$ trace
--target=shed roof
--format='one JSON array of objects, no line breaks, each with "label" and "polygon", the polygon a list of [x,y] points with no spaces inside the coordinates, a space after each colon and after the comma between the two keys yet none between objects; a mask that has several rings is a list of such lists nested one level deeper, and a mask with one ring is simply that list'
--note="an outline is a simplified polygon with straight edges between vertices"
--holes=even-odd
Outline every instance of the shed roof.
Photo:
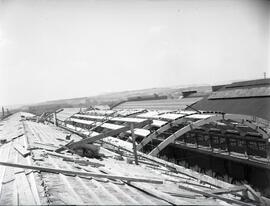
[{"label": "shed roof", "polygon": [[263,97],[270,96],[270,87],[256,87],[254,88],[246,88],[228,89],[214,92],[207,98],[210,99],[222,99],[234,98],[238,98],[257,97]]},{"label": "shed roof", "polygon": [[235,82],[231,84],[225,86],[225,88],[232,88],[243,87],[247,87],[254,86],[254,87],[270,85],[270,78],[266,79],[260,79],[245,81]]},{"label": "shed roof", "polygon": [[202,100],[198,102],[193,105],[193,108],[200,110],[209,111],[221,111],[227,113],[238,114],[242,114],[254,116],[262,118],[268,120],[270,120],[270,97],[256,97],[258,98],[254,98],[224,99],[217,99],[213,100],[205,98]]}]

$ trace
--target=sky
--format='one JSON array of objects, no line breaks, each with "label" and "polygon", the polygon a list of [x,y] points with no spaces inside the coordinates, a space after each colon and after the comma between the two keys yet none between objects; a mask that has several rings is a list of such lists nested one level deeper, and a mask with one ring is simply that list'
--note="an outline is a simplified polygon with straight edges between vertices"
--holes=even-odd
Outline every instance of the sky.
[{"label": "sky", "polygon": [[233,80],[245,80],[262,78],[265,71],[270,78],[270,1],[262,0],[138,0],[131,1],[110,0],[60,0],[21,0],[15,1],[0,0],[0,105],[7,105],[33,103],[58,99],[89,96],[108,92],[192,84],[207,84],[211,85]]}]

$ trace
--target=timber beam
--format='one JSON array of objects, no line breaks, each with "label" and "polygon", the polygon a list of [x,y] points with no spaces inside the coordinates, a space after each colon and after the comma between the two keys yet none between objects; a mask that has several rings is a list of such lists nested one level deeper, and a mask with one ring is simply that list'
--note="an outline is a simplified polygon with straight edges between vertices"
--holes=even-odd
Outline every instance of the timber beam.
[{"label": "timber beam", "polygon": [[140,150],[152,140],[157,137],[157,135],[162,133],[166,131],[172,127],[173,126],[183,123],[185,120],[184,118],[180,118],[180,119],[175,120],[171,122],[169,122],[160,128],[156,131],[151,134],[142,140],[142,142],[138,145],[137,146],[137,150]]},{"label": "timber beam", "polygon": [[17,164],[8,162],[0,162],[0,165],[18,168],[29,169],[45,172],[56,173],[64,174],[68,174],[82,176],[86,176],[102,178],[106,178],[123,180],[127,181],[144,182],[156,184],[163,184],[163,180],[159,180],[146,178],[142,178],[123,176],[115,175],[111,175],[95,173],[85,172],[69,170],[54,168],[38,166],[34,166],[21,164]]},{"label": "timber beam", "polygon": [[228,119],[236,121],[244,124],[255,130],[261,134],[262,134],[264,139],[269,139],[269,135],[261,128],[256,125],[256,124],[252,122],[253,118],[250,116],[245,115],[225,114],[216,114],[212,116],[210,116],[210,117],[193,122],[186,126],[180,129],[171,135],[162,142],[154,149],[149,153],[149,154],[153,156],[157,156],[160,151],[161,151],[167,146],[171,143],[172,143],[179,137],[197,127],[213,122],[221,120],[228,120]]},{"label": "timber beam", "polygon": [[[105,138],[111,136],[117,135],[123,132],[130,130],[130,126],[126,126],[115,130],[108,131],[108,132],[97,135],[96,136],[88,137],[82,140],[73,143],[68,145],[69,148],[77,147],[83,144],[87,144],[92,143]],[[144,126],[152,123],[152,120],[146,120],[144,121],[139,123],[135,123],[133,124],[134,128],[140,128]],[[62,147],[62,148],[57,149],[56,152],[59,152],[64,150],[66,149]]]}]

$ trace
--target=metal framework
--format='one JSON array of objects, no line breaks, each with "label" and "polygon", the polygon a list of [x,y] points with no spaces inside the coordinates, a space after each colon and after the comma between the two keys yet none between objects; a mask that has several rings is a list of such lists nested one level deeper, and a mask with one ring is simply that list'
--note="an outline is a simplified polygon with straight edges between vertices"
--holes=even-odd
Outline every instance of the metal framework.
[{"label": "metal framework", "polygon": [[183,123],[185,120],[183,116],[182,118],[174,120],[175,121],[169,122],[163,126],[161,127],[156,131],[152,133],[141,141],[139,145],[137,145],[137,150],[140,150],[152,140],[158,135],[166,131],[172,127],[173,126]]},{"label": "metal framework", "polygon": [[[204,119],[199,120],[195,122],[193,122],[186,126],[180,129],[171,135],[162,142],[154,149],[149,153],[149,154],[153,156],[157,156],[160,151],[161,151],[171,143],[172,143],[178,138],[184,134],[196,128],[197,127],[213,122],[226,119],[227,120],[232,120],[243,124],[254,129],[263,136],[263,139],[269,139],[269,135],[263,129],[256,125],[256,118],[255,118],[251,116],[244,115],[230,114],[213,114],[213,116],[208,117]],[[154,132],[154,134],[147,137],[147,140],[144,141],[143,144],[140,144],[140,149],[154,138],[155,138],[156,134]],[[165,132],[168,128],[167,124],[164,127],[159,129],[160,131],[164,130]],[[184,121],[185,117],[181,119],[180,120]]]}]

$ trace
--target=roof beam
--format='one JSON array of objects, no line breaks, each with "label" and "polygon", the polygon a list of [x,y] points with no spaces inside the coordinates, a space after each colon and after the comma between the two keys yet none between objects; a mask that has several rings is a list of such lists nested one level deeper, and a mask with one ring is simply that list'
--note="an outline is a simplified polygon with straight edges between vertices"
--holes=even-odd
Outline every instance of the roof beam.
[{"label": "roof beam", "polygon": [[216,116],[212,116],[205,119],[199,120],[184,127],[174,133],[167,138],[162,142],[154,149],[149,153],[150,155],[155,156],[168,145],[171,143],[172,143],[178,138],[184,134],[199,126],[201,126],[210,122],[215,121],[222,119],[222,116],[220,115],[214,115]]},{"label": "roof beam", "polygon": [[[81,145],[82,144],[89,144],[107,137],[117,135],[123,132],[130,130],[130,126],[126,126],[115,130],[108,131],[108,132],[97,135],[92,137],[88,137],[84,139],[77,142],[75,142],[67,146],[70,148],[76,147]],[[152,122],[152,120],[146,120],[140,123],[134,123],[134,128],[140,128],[148,124],[151,124]],[[65,148],[61,148],[57,149],[57,152],[63,151],[64,149]]]},{"label": "roof beam", "polygon": [[184,118],[180,118],[180,119],[175,120],[166,124],[160,128],[156,131],[151,134],[142,140],[140,144],[138,145],[137,146],[137,150],[140,150],[152,140],[155,138],[156,138],[157,135],[162,133],[166,131],[172,127],[174,125],[180,124],[186,120]]},{"label": "roof beam", "polygon": [[224,119],[230,119],[235,121],[240,122],[254,129],[261,134],[262,134],[264,139],[269,139],[269,135],[262,129],[255,124],[252,120],[254,120],[254,118],[250,116],[245,115],[227,114],[216,114],[214,115],[209,117],[192,123],[182,128],[171,135],[162,142],[154,149],[149,153],[149,154],[153,156],[157,156],[158,153],[171,143],[173,143],[177,138],[197,127],[213,122]]}]

